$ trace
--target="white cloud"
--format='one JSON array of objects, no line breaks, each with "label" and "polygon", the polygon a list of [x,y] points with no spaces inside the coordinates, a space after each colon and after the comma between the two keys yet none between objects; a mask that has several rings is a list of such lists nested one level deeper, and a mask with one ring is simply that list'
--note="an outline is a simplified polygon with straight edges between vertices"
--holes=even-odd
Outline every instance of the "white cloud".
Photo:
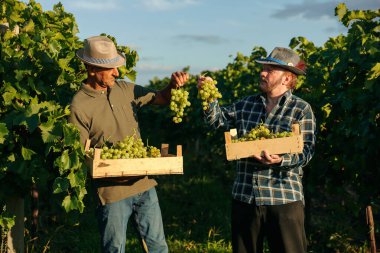
[{"label": "white cloud", "polygon": [[152,11],[161,11],[174,10],[184,8],[190,5],[198,4],[198,0],[140,0],[142,1],[138,1],[143,4],[146,8]]}]

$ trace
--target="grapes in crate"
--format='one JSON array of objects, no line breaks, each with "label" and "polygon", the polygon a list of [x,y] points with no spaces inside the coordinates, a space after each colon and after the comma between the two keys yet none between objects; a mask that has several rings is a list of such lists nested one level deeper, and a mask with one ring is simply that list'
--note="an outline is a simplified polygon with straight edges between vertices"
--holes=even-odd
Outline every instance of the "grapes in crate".
[{"label": "grapes in crate", "polygon": [[259,124],[257,127],[253,128],[247,133],[241,137],[231,141],[235,143],[237,142],[252,141],[266,139],[272,139],[276,138],[289,137],[294,133],[285,131],[283,132],[274,133],[262,124]]},{"label": "grapes in crate", "polygon": [[[132,159],[136,158],[159,157],[161,156],[159,149],[153,146],[145,146],[141,138],[135,138],[135,136],[128,136],[122,141],[118,142],[113,145],[104,145],[101,149],[101,154],[100,159]],[[87,154],[92,157],[94,156],[94,150],[95,149],[91,148]]]}]

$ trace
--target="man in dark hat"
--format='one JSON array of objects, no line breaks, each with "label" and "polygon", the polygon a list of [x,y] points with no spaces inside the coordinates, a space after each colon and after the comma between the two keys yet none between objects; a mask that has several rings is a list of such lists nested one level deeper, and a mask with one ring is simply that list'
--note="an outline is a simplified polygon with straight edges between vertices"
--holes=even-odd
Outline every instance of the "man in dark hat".
[{"label": "man in dark hat", "polygon": [[[88,138],[91,142],[91,147],[100,146],[106,142],[115,143],[135,134],[136,139],[140,137],[137,115],[138,109],[147,104],[164,105],[170,102],[170,93],[172,88],[178,88],[187,82],[189,75],[183,72],[176,72],[172,74],[170,84],[161,91],[153,91],[138,85],[121,80],[116,80],[118,73],[117,68],[125,64],[125,56],[118,52],[113,41],[104,36],[95,36],[84,40],[84,48],[77,51],[77,56],[86,66],[88,75],[81,88],[75,95],[71,104],[71,113],[69,121],[73,123],[79,128],[81,141],[84,145]],[[98,220],[101,236],[101,244],[102,252],[125,252],[126,232],[129,219],[132,215],[137,224],[137,227],[147,251],[159,253],[167,253],[168,249],[164,234],[162,218],[155,187],[156,181],[145,176],[98,180],[94,181],[100,204],[97,211]]]},{"label": "man in dark hat", "polygon": [[[261,156],[238,160],[236,177],[232,189],[232,212],[231,216],[233,253],[254,253],[263,252],[263,242],[266,237],[271,252],[286,253],[305,253],[307,246],[304,224],[304,198],[302,182],[303,167],[307,165],[314,153],[316,124],[314,114],[309,104],[300,98],[292,94],[297,82],[297,75],[305,75],[305,64],[292,49],[276,47],[268,57],[255,60],[263,66],[260,76],[260,88],[262,93],[246,97],[228,106],[220,107],[217,100],[210,104],[206,116],[207,122],[215,127],[237,128],[238,136],[242,136],[257,126],[262,123],[273,132],[291,131],[293,123],[298,123],[303,136],[304,144],[303,152],[298,154],[285,154],[281,155],[271,154],[264,150]],[[205,77],[200,77],[198,87],[200,88]]]}]

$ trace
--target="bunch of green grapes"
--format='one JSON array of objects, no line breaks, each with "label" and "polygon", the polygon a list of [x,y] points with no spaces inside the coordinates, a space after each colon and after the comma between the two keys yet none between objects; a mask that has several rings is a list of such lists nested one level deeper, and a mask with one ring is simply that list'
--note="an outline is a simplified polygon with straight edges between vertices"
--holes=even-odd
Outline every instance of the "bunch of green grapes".
[{"label": "bunch of green grapes", "polygon": [[290,132],[285,131],[281,132],[275,133],[273,134],[275,139],[276,138],[291,137],[293,134],[293,132]]},{"label": "bunch of green grapes", "polygon": [[[110,147],[105,144],[102,148],[101,155],[101,159],[127,159],[138,158],[157,157],[161,157],[160,151],[158,148],[151,146],[145,146],[141,138],[136,138],[133,134],[132,136],[128,136],[122,141],[116,143]],[[94,157],[94,150],[95,149],[91,148],[88,153],[89,156]]]},{"label": "bunch of green grapes", "polygon": [[216,88],[217,81],[214,80],[210,78],[206,77],[201,83],[200,87],[198,91],[198,96],[202,101],[202,106],[203,110],[207,110],[209,106],[209,104],[219,98],[222,98],[222,96],[217,87]]},{"label": "bunch of green grapes", "polygon": [[87,155],[91,156],[89,157],[94,157],[94,148],[90,148],[88,152],[87,150]]},{"label": "bunch of green grapes", "polygon": [[148,157],[161,157],[160,149],[157,148],[153,146],[149,146],[148,145],[147,150]]},{"label": "bunch of green grapes", "polygon": [[187,107],[191,105],[191,104],[188,100],[189,92],[183,89],[171,89],[171,95],[170,110],[174,112],[173,121],[174,123],[178,123],[182,122],[182,118],[184,115],[184,111],[185,107]]},{"label": "bunch of green grapes", "polygon": [[105,146],[102,148],[101,159],[120,159],[141,158],[146,158],[147,156],[147,150],[141,138],[136,138],[133,136],[127,136],[124,140],[116,143],[111,147]]},{"label": "bunch of green grapes", "polygon": [[233,140],[233,142],[239,142],[250,141],[266,139],[271,139],[275,138],[288,137],[292,136],[292,132],[288,132],[286,131],[279,133],[274,133],[272,132],[266,127],[262,124],[259,124],[258,126],[252,129],[247,133],[241,137],[237,139]]}]

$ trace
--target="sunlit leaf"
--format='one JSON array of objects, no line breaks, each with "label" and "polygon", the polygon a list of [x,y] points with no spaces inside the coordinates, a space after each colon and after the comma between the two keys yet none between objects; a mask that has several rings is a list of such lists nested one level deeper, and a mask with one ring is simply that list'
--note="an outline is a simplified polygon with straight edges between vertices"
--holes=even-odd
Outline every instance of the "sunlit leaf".
[{"label": "sunlit leaf", "polygon": [[380,74],[380,64],[378,61],[371,69],[369,73],[367,78],[369,79],[367,80],[371,80],[374,79],[379,78]]},{"label": "sunlit leaf", "polygon": [[78,201],[77,197],[68,195],[68,196],[65,197],[62,203],[62,205],[64,208],[66,212],[70,212],[70,211],[78,209]]},{"label": "sunlit leaf", "polygon": [[66,178],[61,177],[57,177],[54,181],[53,186],[53,193],[58,194],[56,193],[66,192],[68,190],[69,186],[69,180]]},{"label": "sunlit leaf", "polygon": [[67,176],[68,180],[69,178],[70,186],[74,188],[74,187],[81,186],[81,180],[76,173],[72,172]]},{"label": "sunlit leaf", "polygon": [[69,150],[64,150],[61,155],[62,156],[58,157],[55,161],[55,165],[58,167],[60,174],[60,175],[64,175],[65,172],[69,170],[70,170],[71,165],[70,162],[69,154]]},{"label": "sunlit leaf", "polygon": [[64,141],[64,145],[67,146],[75,145],[80,137],[78,128],[71,123],[68,123],[63,126]]},{"label": "sunlit leaf", "polygon": [[3,144],[5,140],[6,135],[7,136],[9,132],[8,128],[7,128],[5,123],[0,123],[0,144]]},{"label": "sunlit leaf", "polygon": [[23,145],[21,148],[21,153],[24,160],[31,160],[33,155],[37,153],[32,150],[27,148],[26,149]]},{"label": "sunlit leaf", "polygon": [[347,12],[348,11],[346,5],[344,3],[340,3],[340,5],[339,3],[335,10],[335,15],[338,16],[338,17],[341,22],[344,16]]},{"label": "sunlit leaf", "polygon": [[33,20],[29,20],[29,21],[26,26],[23,27],[22,31],[29,33],[27,32],[33,32],[35,27]]}]

